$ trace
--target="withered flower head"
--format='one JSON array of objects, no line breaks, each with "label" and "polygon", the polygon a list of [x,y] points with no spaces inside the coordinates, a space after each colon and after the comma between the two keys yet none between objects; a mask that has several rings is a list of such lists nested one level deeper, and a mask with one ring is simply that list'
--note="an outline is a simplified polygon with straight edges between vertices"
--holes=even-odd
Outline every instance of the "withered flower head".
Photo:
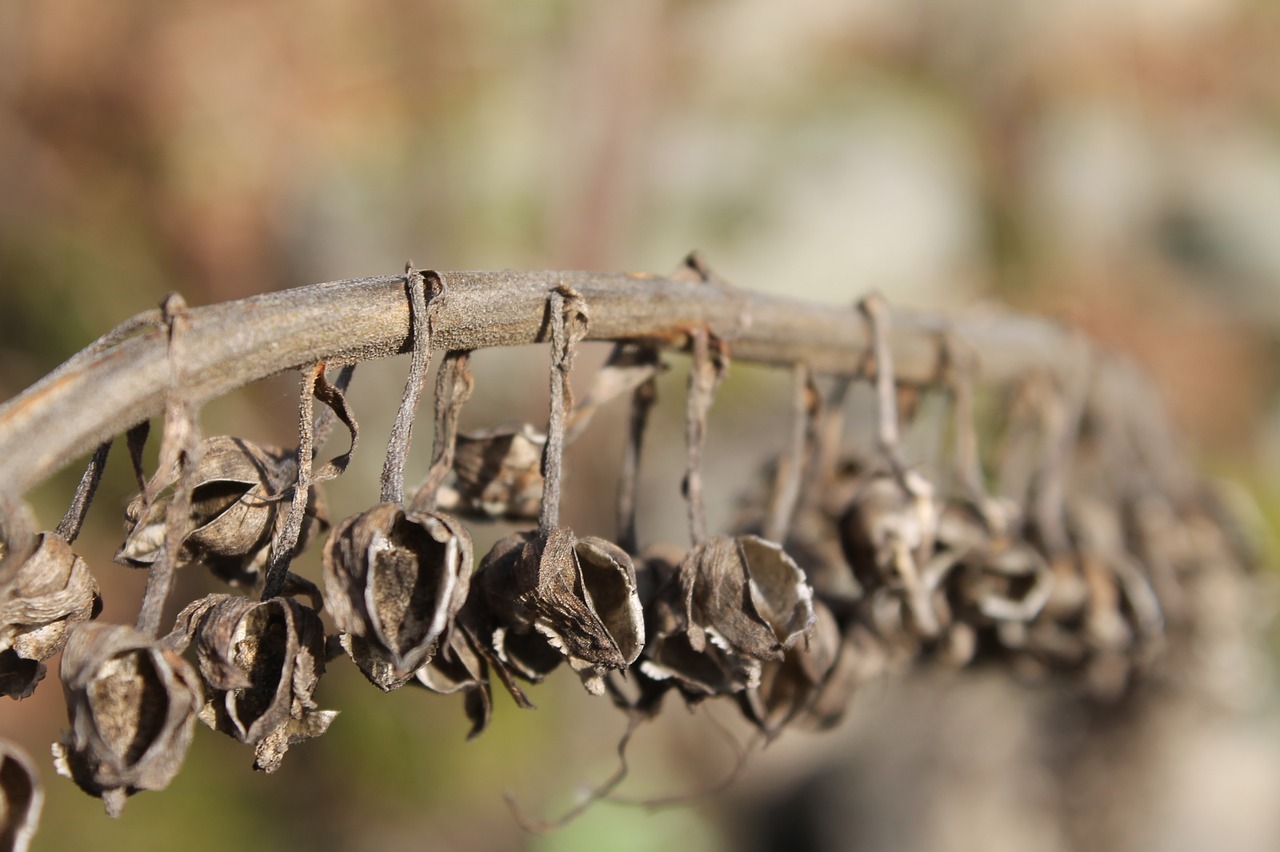
[{"label": "withered flower head", "polygon": [[469,532],[455,519],[443,513],[415,512],[393,503],[385,503],[342,521],[329,538],[323,552],[326,604],[343,635],[344,645],[363,673],[375,684],[386,691],[401,686],[448,641],[455,617],[468,596],[472,567],[472,546]]},{"label": "withered flower head", "polygon": [[181,651],[194,634],[199,671],[205,686],[207,700],[199,717],[207,725],[255,747],[255,768],[268,772],[276,771],[291,744],[325,733],[337,712],[319,710],[312,696],[325,664],[325,634],[317,612],[291,598],[277,597],[264,602],[232,595],[210,595],[184,608],[169,642]]},{"label": "withered flower head", "polygon": [[495,651],[520,674],[534,681],[548,669],[546,652],[541,649],[544,640],[569,662],[592,694],[603,694],[605,672],[626,667],[638,657],[644,645],[643,616],[637,590],[635,569],[629,556],[617,546],[597,537],[578,538],[568,528],[554,528],[545,535],[536,533],[516,534],[499,541],[481,563],[478,574],[490,615],[499,625],[494,636]]},{"label": "withered flower head", "polygon": [[516,427],[504,427],[458,435],[453,464],[456,479],[457,511],[467,514],[515,520],[529,520],[538,518],[541,505],[543,486],[541,467],[543,448],[548,438],[527,424]]},{"label": "withered flower head", "polygon": [[43,790],[31,759],[24,751],[12,743],[0,739],[0,848],[12,852],[26,852],[36,829],[43,803]]},{"label": "withered flower head", "polygon": [[813,595],[802,571],[778,544],[749,534],[737,537],[715,536],[698,545],[687,554],[650,609],[654,635],[641,670],[654,679],[674,678],[688,697],[728,694],[759,686],[764,661],[782,661],[785,649],[791,647],[814,623]]},{"label": "withered flower head", "polygon": [[[177,564],[203,563],[220,578],[234,585],[256,585],[267,560],[277,515],[286,511],[298,471],[294,452],[227,436],[218,436],[204,440],[191,476],[192,488],[189,528],[178,556]],[[126,508],[126,539],[116,555],[116,562],[145,568],[157,560],[165,538],[165,513],[171,496],[160,497],[148,507],[140,494]],[[327,526],[323,503],[316,488],[311,489],[298,548]]]},{"label": "withered flower head", "polygon": [[176,775],[189,747],[202,694],[198,674],[182,657],[132,628],[120,625],[89,623],[73,629],[63,654],[60,671],[71,728],[53,748],[57,772],[74,780],[84,791],[103,799],[108,815],[119,816],[127,796],[139,791],[164,789]]},{"label": "withered flower head", "polygon": [[95,617],[102,606],[98,588],[83,559],[76,555],[69,544],[55,533],[45,532],[35,537],[33,550],[23,558],[16,550],[0,584],[0,692],[16,698],[28,697],[45,674],[44,661],[63,648],[72,625]]}]

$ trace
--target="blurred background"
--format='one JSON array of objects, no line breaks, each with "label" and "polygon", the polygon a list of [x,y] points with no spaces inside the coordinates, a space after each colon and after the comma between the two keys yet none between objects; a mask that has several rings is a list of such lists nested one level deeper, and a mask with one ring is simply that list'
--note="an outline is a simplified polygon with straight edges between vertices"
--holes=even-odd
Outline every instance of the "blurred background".
[{"label": "blurred background", "polygon": [[[1280,501],[1280,5],[1264,0],[794,0],[546,0],[99,2],[0,3],[0,399],[16,394],[109,327],[177,290],[194,306],[320,281],[397,272],[410,257],[422,267],[667,271],[695,247],[731,282],[845,307],[873,287],[899,305],[956,312],[992,300],[1060,318],[1131,354],[1150,371],[1206,468],[1239,482],[1273,519]],[[250,773],[250,751],[202,728],[185,771],[167,793],[136,796],[116,823],[52,769],[47,748],[65,719],[55,674],[29,700],[0,708],[0,733],[23,740],[39,762],[50,799],[35,849],[597,849],[1066,849],[1055,823],[1126,824],[1132,849],[1269,849],[1280,847],[1280,735],[1263,666],[1255,698],[1210,725],[1165,718],[1171,738],[1120,738],[1080,772],[1125,778],[1126,766],[1158,766],[1135,804],[1107,794],[1064,803],[1038,731],[1053,723],[1042,696],[997,677],[909,682],[860,696],[850,722],[827,736],[788,735],[757,758],[730,793],[661,813],[603,804],[569,829],[533,839],[520,833],[500,797],[509,788],[533,814],[552,814],[611,770],[624,721],[565,674],[534,690],[537,713],[500,703],[492,729],[470,744],[459,702],[407,689],[384,697],[339,659],[317,697],[342,713],[327,736],[295,748],[276,777]],[[709,473],[713,528],[732,521],[733,496],[755,473],[740,461],[783,444],[787,377],[736,367],[713,412]],[[714,722],[733,708],[688,715],[672,703],[658,727],[636,739],[635,795],[667,794],[711,785],[733,764],[733,748]],[[367,451],[328,495],[336,518],[376,501],[377,471],[407,364],[401,359],[360,370],[352,392]],[[544,363],[512,351],[477,355],[477,391],[463,428],[545,418]],[[648,465],[641,537],[679,539],[680,366],[665,379]],[[78,548],[91,559],[112,620],[132,622],[144,578],[110,563],[131,478],[116,458]],[[571,452],[567,517],[579,532],[607,534],[621,412],[612,412]],[[293,377],[264,382],[205,410],[204,430],[287,444],[296,419]],[[43,521],[56,521],[79,473],[67,471],[31,497]],[[189,600],[208,586],[193,573],[178,591]],[[420,430],[413,457],[424,459],[430,430]],[[1076,747],[1066,724],[1054,749]],[[478,533],[478,550],[506,529]]]}]

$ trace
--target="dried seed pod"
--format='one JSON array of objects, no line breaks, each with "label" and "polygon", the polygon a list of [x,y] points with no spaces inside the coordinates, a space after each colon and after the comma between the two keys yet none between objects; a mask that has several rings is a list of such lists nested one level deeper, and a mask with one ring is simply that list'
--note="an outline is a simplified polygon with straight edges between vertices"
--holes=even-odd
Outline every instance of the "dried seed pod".
[{"label": "dried seed pod", "polygon": [[543,479],[541,468],[542,454],[547,438],[527,423],[517,427],[506,427],[458,435],[453,464],[456,479],[457,505],[452,508],[460,513],[490,518],[504,518],[512,520],[532,520],[539,516],[542,501]]},{"label": "dried seed pod", "polygon": [[[762,668],[759,685],[739,693],[739,702],[744,715],[769,737],[776,736],[791,720],[807,710],[818,698],[822,688],[834,669],[842,648],[842,637],[834,616],[824,604],[817,600],[813,605],[815,620],[811,634],[785,651],[783,660],[766,662]],[[822,727],[822,719],[813,719],[817,727]]]},{"label": "dried seed pod", "polygon": [[337,712],[319,710],[312,696],[325,664],[325,638],[323,626],[316,611],[290,598],[277,597],[263,602],[232,595],[210,595],[184,608],[168,641],[181,651],[194,634],[198,664],[207,699],[199,718],[207,725],[256,748],[254,768],[273,773],[291,744],[325,733]]},{"label": "dried seed pod", "polygon": [[[297,475],[297,460],[293,452],[236,438],[217,435],[204,441],[198,454],[199,461],[191,473],[192,488],[189,527],[178,555],[178,565],[200,562],[209,567],[214,574],[233,585],[255,586],[269,557],[269,546],[278,515],[287,509]],[[127,507],[126,539],[114,558],[118,562],[136,567],[148,567],[157,560],[164,542],[166,509],[171,496],[163,497],[147,505],[144,495],[138,495]],[[323,502],[316,489],[311,491],[298,547],[302,546],[327,526]],[[157,483],[154,491],[166,486]]]},{"label": "dried seed pod", "polygon": [[102,607],[97,585],[84,562],[61,536],[48,532],[36,536],[34,549],[22,559],[16,550],[9,564],[14,567],[0,587],[0,692],[15,698],[28,697],[45,674],[44,661],[63,648],[72,625],[95,618]]},{"label": "dried seed pod", "polygon": [[675,678],[687,696],[727,694],[759,686],[763,662],[783,660],[785,651],[810,629],[814,622],[813,594],[801,570],[779,545],[754,535],[733,537],[715,536],[690,550],[651,608],[654,635],[642,669],[652,679]]},{"label": "dried seed pod", "polygon": [[0,848],[8,852],[26,852],[35,833],[43,804],[43,789],[31,758],[15,744],[0,739]]},{"label": "dried seed pod", "polygon": [[472,724],[467,739],[475,738],[487,727],[492,713],[492,695],[488,675],[488,665],[469,629],[459,623],[451,633],[448,641],[431,660],[415,672],[415,683],[430,691],[445,695],[461,692],[464,697],[464,709]]},{"label": "dried seed pod", "polygon": [[546,662],[536,644],[523,641],[536,633],[569,662],[592,694],[603,694],[606,671],[625,668],[639,656],[644,644],[644,626],[633,563],[626,553],[609,542],[593,537],[578,538],[568,528],[555,528],[545,535],[537,533],[517,534],[499,541],[481,563],[478,573],[489,612],[499,627],[494,649],[523,676],[526,668],[537,676]]},{"label": "dried seed pod", "polygon": [[384,503],[342,522],[328,539],[323,554],[326,604],[343,635],[343,645],[371,682],[387,691],[405,684],[418,668],[430,661],[442,641],[447,643],[455,618],[467,598],[472,572],[471,536],[459,521],[443,513],[417,513],[392,503]]},{"label": "dried seed pod", "polygon": [[202,693],[198,673],[176,653],[130,627],[107,624],[81,624],[72,632],[63,654],[60,670],[71,728],[53,748],[56,769],[90,794],[102,798],[109,816],[119,816],[127,796],[139,791],[164,789],[177,774],[190,743]]}]

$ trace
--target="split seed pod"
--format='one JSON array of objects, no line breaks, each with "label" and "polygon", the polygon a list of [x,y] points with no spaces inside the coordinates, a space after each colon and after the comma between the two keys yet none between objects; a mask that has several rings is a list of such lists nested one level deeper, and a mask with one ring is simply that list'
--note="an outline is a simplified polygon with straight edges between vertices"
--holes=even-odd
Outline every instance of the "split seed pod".
[{"label": "split seed pod", "polygon": [[[208,566],[214,574],[233,585],[255,586],[269,557],[271,539],[278,515],[287,510],[297,475],[297,462],[294,452],[227,436],[205,439],[198,454],[199,460],[190,476],[193,483],[189,527],[178,555],[177,565],[199,562]],[[162,497],[147,507],[143,494],[138,496],[127,506],[127,538],[115,556],[117,562],[137,567],[149,567],[158,558],[164,542],[166,508],[172,497]],[[323,503],[316,489],[312,488],[299,542],[299,549],[327,525]]]},{"label": "split seed pod", "polygon": [[290,598],[278,597],[265,601],[230,595],[210,595],[184,608],[169,641],[181,651],[194,634],[199,672],[205,685],[207,702],[199,714],[205,724],[256,748],[254,769],[275,772],[291,744],[323,734],[338,712],[319,710],[312,696],[325,665],[325,638],[323,626],[316,611]]},{"label": "split seed pod", "polygon": [[16,550],[7,564],[13,568],[0,588],[0,692],[15,698],[28,697],[45,674],[44,661],[63,648],[72,625],[95,618],[101,608],[99,590],[83,559],[75,554],[65,539],[55,533],[45,532],[35,537],[33,550],[23,558]]},{"label": "split seed pod", "polygon": [[541,468],[542,454],[547,438],[527,423],[518,427],[507,427],[458,435],[453,463],[457,499],[456,512],[490,518],[505,518],[511,520],[532,520],[538,517],[542,501],[543,479]]},{"label": "split seed pod", "polygon": [[592,695],[604,693],[604,676],[609,670],[626,668],[640,655],[645,639],[643,616],[637,590],[635,569],[629,556],[615,545],[596,537],[577,538],[568,528],[553,528],[545,536],[538,533],[517,534],[500,540],[485,557],[477,573],[491,617],[498,623],[494,650],[523,676],[544,674],[545,660],[531,634],[541,638],[567,660]]},{"label": "split seed pod", "polygon": [[383,503],[343,521],[330,536],[324,549],[325,602],[343,636],[344,647],[371,682],[387,691],[403,685],[434,656],[442,642],[447,643],[455,619],[468,595],[472,569],[471,535],[459,521],[443,513],[414,512],[394,503]]},{"label": "split seed pod", "polygon": [[467,739],[475,738],[487,727],[492,713],[492,697],[485,657],[480,653],[469,629],[459,623],[451,633],[449,640],[429,662],[417,670],[415,678],[417,684],[434,693],[446,695],[462,692],[464,698],[464,709],[472,724]]},{"label": "split seed pod", "polygon": [[43,791],[32,760],[23,750],[9,742],[0,740],[0,848],[10,852],[26,852],[37,827],[43,803]]},{"label": "split seed pod", "polygon": [[141,790],[163,790],[177,774],[189,746],[203,691],[196,671],[176,653],[128,626],[105,624],[81,624],[72,632],[62,657],[61,674],[71,728],[53,748],[56,769],[88,793],[102,798],[109,816],[119,816],[127,796]]},{"label": "split seed pod", "polygon": [[[759,687],[746,689],[738,698],[745,716],[768,736],[776,736],[794,718],[807,711],[817,700],[826,681],[832,674],[842,649],[842,637],[834,616],[822,602],[814,602],[815,621],[809,636],[785,651],[783,660],[766,662],[762,668]],[[820,727],[825,720],[819,717],[812,720]]]},{"label": "split seed pod", "polygon": [[690,551],[678,567],[676,575],[659,595],[654,611],[660,632],[654,640],[641,670],[654,679],[676,678],[685,694],[702,695],[728,694],[759,686],[763,662],[783,660],[784,651],[810,630],[815,620],[812,590],[800,568],[779,545],[754,535],[711,537]]}]

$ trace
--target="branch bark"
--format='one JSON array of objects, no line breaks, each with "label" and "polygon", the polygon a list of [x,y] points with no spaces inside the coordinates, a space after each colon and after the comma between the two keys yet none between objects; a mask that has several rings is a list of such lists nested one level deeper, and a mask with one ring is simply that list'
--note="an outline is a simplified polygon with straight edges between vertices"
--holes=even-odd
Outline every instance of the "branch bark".
[{"label": "branch bark", "polygon": [[[869,348],[864,322],[855,310],[756,294],[719,283],[660,276],[579,272],[439,272],[446,288],[432,341],[435,350],[461,350],[530,344],[547,340],[546,299],[558,284],[570,285],[590,304],[592,319],[588,340],[636,340],[667,348],[685,348],[690,328],[704,326],[728,343],[734,360],[780,365],[808,364],[817,374],[856,374]],[[371,360],[410,351],[410,312],[403,274],[311,285],[190,310],[186,341],[189,400],[197,406],[271,374],[324,361],[333,364]],[[166,335],[155,310],[133,317],[0,408],[0,495],[16,500],[37,484],[115,435],[161,412],[169,376]],[[1061,380],[1079,370],[1082,354],[1097,356],[1077,335],[1051,323],[1006,313],[951,319],[934,314],[894,311],[890,344],[898,381],[931,383],[940,369],[944,332],[973,348],[983,381],[1002,382],[1040,371]],[[1136,370],[1118,359],[1097,372],[1096,397],[1146,437],[1162,479],[1176,478],[1183,469],[1152,389]]]}]

